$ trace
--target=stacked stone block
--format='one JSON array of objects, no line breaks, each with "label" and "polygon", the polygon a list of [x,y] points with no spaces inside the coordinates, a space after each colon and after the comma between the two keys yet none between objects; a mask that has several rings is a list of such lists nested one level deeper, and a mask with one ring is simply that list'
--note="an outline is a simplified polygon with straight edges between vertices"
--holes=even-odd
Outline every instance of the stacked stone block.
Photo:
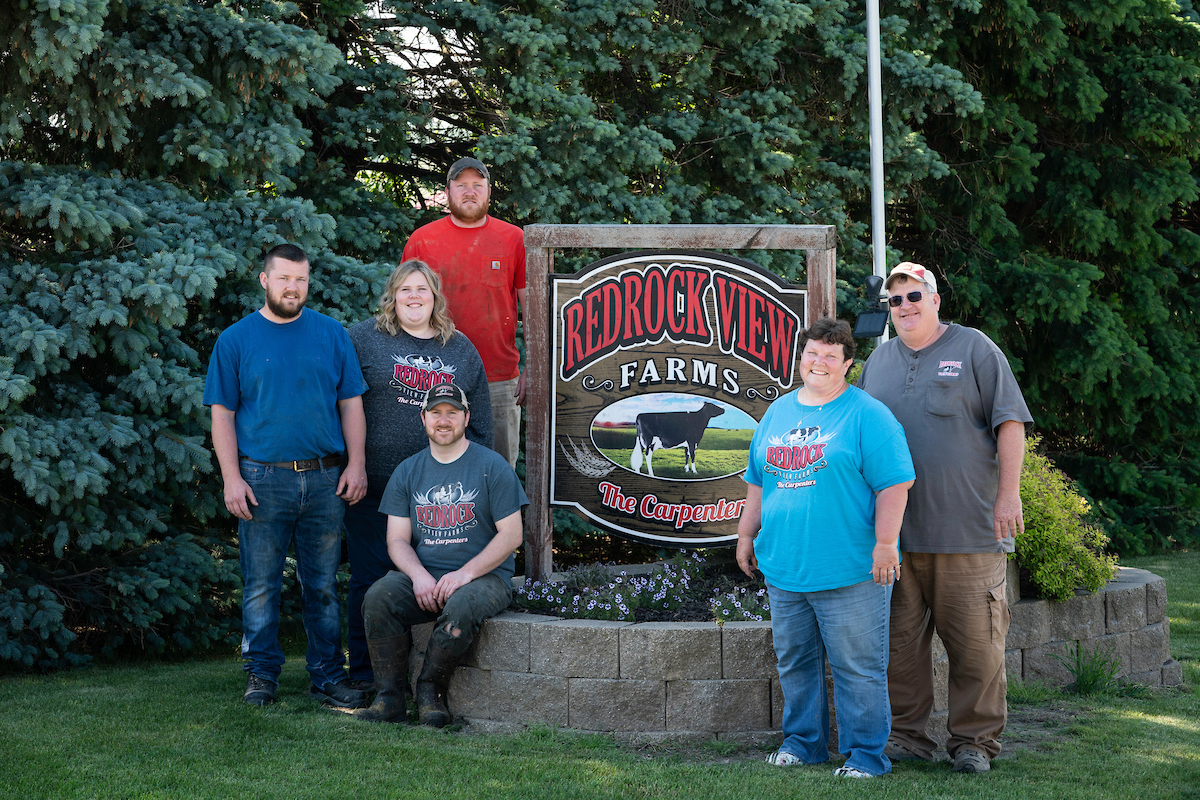
[{"label": "stacked stone block", "polygon": [[1178,685],[1181,681],[1181,668],[1169,655],[1169,623],[1165,616],[1165,581],[1145,570],[1121,568],[1116,576],[1097,594],[1077,591],[1075,596],[1062,603],[1022,600],[1012,606],[1012,620],[1008,641],[1008,679],[1038,680],[1057,686],[1066,685],[1074,679],[1060,659],[1074,653],[1077,644],[1085,655],[1098,650],[1116,660],[1120,667],[1119,675],[1128,680],[1148,685]]},{"label": "stacked stone block", "polygon": [[[508,611],[486,622],[478,639],[450,684],[451,711],[483,729],[503,729],[535,722],[579,730],[605,732],[633,741],[655,741],[660,739],[778,741],[783,707],[769,622],[697,623],[639,623],[563,619]],[[1079,641],[1086,652],[1098,646],[1120,660],[1123,677],[1145,684],[1173,686],[1182,683],[1182,668],[1168,656],[1169,626],[1165,616],[1165,583],[1147,571],[1124,568],[1099,594],[1080,593],[1063,603],[1020,599],[1010,592],[1012,620],[1007,640],[1006,665],[1009,680],[1042,680],[1057,686],[1071,682],[1071,675],[1054,654],[1064,655]],[[940,639],[934,638],[935,714],[930,727],[936,738],[944,739],[949,665]],[[413,673],[418,672],[430,625],[414,629]]]}]

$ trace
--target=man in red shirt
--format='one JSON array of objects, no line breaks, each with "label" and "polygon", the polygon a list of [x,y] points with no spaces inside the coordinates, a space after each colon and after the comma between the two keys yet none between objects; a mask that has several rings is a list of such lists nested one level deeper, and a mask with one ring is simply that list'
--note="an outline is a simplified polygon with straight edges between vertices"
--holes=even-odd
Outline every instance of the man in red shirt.
[{"label": "man in red shirt", "polygon": [[439,274],[454,324],[473,343],[481,356],[489,383],[496,450],[515,468],[519,450],[520,406],[524,401],[524,386],[515,339],[519,309],[526,308],[525,253],[522,229],[488,215],[491,179],[487,167],[477,159],[467,157],[456,161],[448,171],[447,192],[449,215],[416,230],[405,245],[403,259],[421,259]]}]

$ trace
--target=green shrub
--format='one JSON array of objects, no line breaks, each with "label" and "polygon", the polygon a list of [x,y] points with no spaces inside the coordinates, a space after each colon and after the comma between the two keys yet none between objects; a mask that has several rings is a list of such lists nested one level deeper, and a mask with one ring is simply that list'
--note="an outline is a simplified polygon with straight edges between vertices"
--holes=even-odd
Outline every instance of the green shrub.
[{"label": "green shrub", "polygon": [[1035,451],[1041,440],[1032,436],[1027,442],[1021,486],[1025,531],[1016,538],[1016,557],[1020,566],[1029,576],[1041,597],[1061,601],[1070,598],[1077,587],[1096,592],[1115,574],[1116,558],[1103,553],[1109,539],[1093,519],[1089,503],[1078,492],[1074,483],[1045,456]]}]

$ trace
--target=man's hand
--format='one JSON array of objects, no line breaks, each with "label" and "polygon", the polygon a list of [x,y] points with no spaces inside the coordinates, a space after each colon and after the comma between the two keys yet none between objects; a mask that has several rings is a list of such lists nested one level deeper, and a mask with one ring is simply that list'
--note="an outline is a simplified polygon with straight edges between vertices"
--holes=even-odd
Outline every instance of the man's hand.
[{"label": "man's hand", "polygon": [[520,371],[518,377],[516,387],[514,393],[514,398],[516,405],[520,406],[524,405],[526,396],[526,371]]},{"label": "man's hand", "polygon": [[1019,532],[1024,533],[1023,509],[1019,491],[1014,492],[1006,492],[998,494],[994,507],[994,531],[996,541],[1014,537]]},{"label": "man's hand", "polygon": [[337,488],[337,495],[353,505],[363,498],[367,491],[367,477],[364,469],[351,467],[348,466],[341,474]]},{"label": "man's hand", "polygon": [[255,496],[249,485],[239,475],[235,475],[225,482],[224,491],[224,500],[226,508],[233,516],[249,522],[252,518],[250,506],[258,506]]},{"label": "man's hand", "polygon": [[434,594],[440,606],[444,606],[450,597],[457,589],[470,583],[475,577],[464,567],[445,574],[437,582]]},{"label": "man's hand", "polygon": [[437,582],[426,572],[423,576],[410,577],[413,583],[414,594],[420,608],[425,611],[432,613],[436,613],[440,611],[443,605],[436,597]]}]

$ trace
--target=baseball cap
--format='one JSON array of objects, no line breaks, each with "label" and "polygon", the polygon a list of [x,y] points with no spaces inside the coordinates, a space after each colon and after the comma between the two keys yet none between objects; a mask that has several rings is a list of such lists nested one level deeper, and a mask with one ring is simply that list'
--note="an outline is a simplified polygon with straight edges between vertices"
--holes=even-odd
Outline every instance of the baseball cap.
[{"label": "baseball cap", "polygon": [[921,265],[913,262],[901,262],[890,272],[885,283],[885,288],[889,288],[893,280],[898,276],[903,275],[928,284],[934,293],[938,292],[936,279],[932,271],[927,269]]},{"label": "baseball cap", "polygon": [[469,157],[464,157],[455,162],[450,168],[448,172],[447,179],[448,183],[454,180],[459,176],[461,172],[467,169],[473,169],[480,173],[485,179],[490,180],[489,172],[486,166],[482,162],[477,159]]},{"label": "baseball cap", "polygon": [[426,411],[430,408],[442,403],[447,403],[464,411],[469,411],[469,403],[465,394],[461,388],[452,383],[443,383],[430,388],[427,392],[421,406],[421,411]]}]

